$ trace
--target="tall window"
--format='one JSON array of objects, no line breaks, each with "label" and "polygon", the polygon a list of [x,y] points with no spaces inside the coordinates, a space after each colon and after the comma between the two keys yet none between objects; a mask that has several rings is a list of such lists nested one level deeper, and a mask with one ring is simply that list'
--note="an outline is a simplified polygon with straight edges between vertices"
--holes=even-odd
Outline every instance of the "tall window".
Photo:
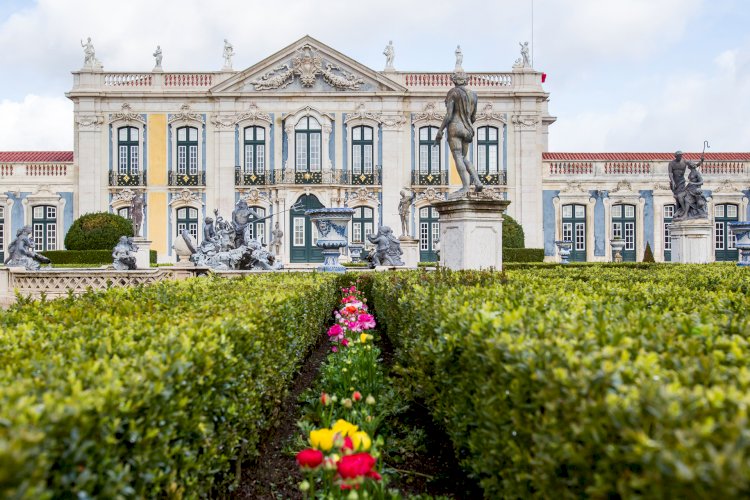
[{"label": "tall window", "polygon": [[117,214],[120,216],[129,220],[133,220],[131,218],[131,208],[128,206],[121,208],[117,210]]},{"label": "tall window", "polygon": [[489,174],[493,175],[498,173],[498,159],[499,141],[498,128],[489,126],[478,127],[477,134],[477,161],[476,163],[477,173],[482,176]]},{"label": "tall window", "polygon": [[198,129],[194,127],[186,127],[177,128],[177,174],[183,174],[196,175],[198,172]]},{"label": "tall window", "polygon": [[366,236],[373,233],[374,223],[373,217],[374,213],[373,209],[369,207],[355,207],[352,222],[352,234],[351,238],[353,243],[364,243]]},{"label": "tall window", "polygon": [[358,176],[362,174],[373,174],[373,131],[372,127],[366,126],[357,126],[352,128],[352,172],[353,176]]},{"label": "tall window", "polygon": [[305,217],[293,217],[293,238],[292,245],[301,247],[305,245]]},{"label": "tall window", "polygon": [[139,129],[135,127],[122,127],[118,129],[118,173],[121,175],[135,175],[139,173]]},{"label": "tall window", "polygon": [[198,241],[198,211],[196,208],[188,207],[183,207],[178,209],[177,210],[177,235],[181,234],[183,230],[187,230],[196,242]]},{"label": "tall window", "polygon": [[440,184],[440,146],[434,143],[438,128],[431,126],[427,126],[419,128],[419,166],[420,184]]},{"label": "tall window", "polygon": [[664,242],[664,261],[671,261],[671,238],[670,229],[674,215],[675,205],[673,204],[668,204],[664,206],[663,226]]},{"label": "tall window", "polygon": [[321,172],[321,166],[322,136],[320,123],[314,117],[303,117],[297,124],[295,128],[296,160],[295,169],[299,172]]},{"label": "tall window", "polygon": [[265,131],[264,127],[252,126],[244,128],[244,173],[252,175],[263,175],[265,172]]},{"label": "tall window", "polygon": [[[265,239],[266,229],[265,221],[258,222],[257,219],[254,219],[249,222],[248,227],[249,234],[250,238],[259,240],[261,243],[265,243]],[[255,206],[251,206],[250,208],[258,214],[258,218],[262,218],[266,216],[266,212],[264,208]]]},{"label": "tall window", "polygon": [[612,236],[625,239],[625,247],[622,253],[623,261],[636,261],[636,229],[635,206],[627,204],[612,205]]},{"label": "tall window", "polygon": [[57,210],[55,206],[42,205],[33,207],[32,214],[32,222],[33,236],[36,250],[39,251],[57,250]]},{"label": "tall window", "polygon": [[728,223],[733,222],[738,220],[738,205],[732,204],[717,204],[714,208],[714,219],[715,229],[714,233],[715,239],[715,259],[718,261],[733,261],[738,259],[738,251],[736,248],[736,239],[734,234],[729,230]]},{"label": "tall window", "polygon": [[424,207],[419,210],[420,238],[420,261],[434,262],[437,261],[437,253],[440,235],[440,231],[438,219],[438,213],[436,209],[431,207]]},{"label": "tall window", "polygon": [[562,207],[562,237],[563,241],[569,241],[573,242],[572,250],[570,256],[571,261],[586,262],[586,206],[579,204],[569,204]]}]

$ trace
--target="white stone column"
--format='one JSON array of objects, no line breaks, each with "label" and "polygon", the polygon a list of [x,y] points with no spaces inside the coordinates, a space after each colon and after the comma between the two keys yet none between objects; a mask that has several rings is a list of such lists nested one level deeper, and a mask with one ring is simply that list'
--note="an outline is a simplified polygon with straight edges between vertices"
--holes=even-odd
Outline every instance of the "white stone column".
[{"label": "white stone column", "polygon": [[515,179],[516,189],[516,199],[510,200],[517,204],[515,212],[524,230],[526,247],[533,248],[542,248],[544,244],[543,238],[542,175],[542,160],[538,137],[540,123],[537,114],[516,114],[511,117],[512,126],[511,130],[514,135],[515,151],[513,162],[513,167],[516,171]]},{"label": "white stone column", "polygon": [[403,152],[404,148],[410,146],[410,141],[403,138],[408,133],[404,118],[404,123],[397,123],[389,125],[387,121],[382,127],[382,211],[383,215],[381,225],[389,226],[396,232],[401,226],[398,211],[398,205],[400,201],[400,190],[410,186],[410,166],[404,163],[404,157]]},{"label": "white stone column", "polygon": [[685,263],[701,264],[713,262],[715,259],[713,248],[713,223],[707,218],[673,222],[670,228],[670,232],[672,239],[672,262]]}]

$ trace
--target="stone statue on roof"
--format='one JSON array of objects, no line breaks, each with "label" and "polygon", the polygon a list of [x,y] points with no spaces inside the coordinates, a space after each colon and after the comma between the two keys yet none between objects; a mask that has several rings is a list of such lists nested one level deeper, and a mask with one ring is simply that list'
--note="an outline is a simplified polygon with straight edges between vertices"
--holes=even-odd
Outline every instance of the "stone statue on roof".
[{"label": "stone statue on roof", "polygon": [[389,41],[387,46],[385,48],[383,53],[386,57],[386,62],[385,71],[394,70],[393,61],[394,61],[395,53],[393,42]]}]

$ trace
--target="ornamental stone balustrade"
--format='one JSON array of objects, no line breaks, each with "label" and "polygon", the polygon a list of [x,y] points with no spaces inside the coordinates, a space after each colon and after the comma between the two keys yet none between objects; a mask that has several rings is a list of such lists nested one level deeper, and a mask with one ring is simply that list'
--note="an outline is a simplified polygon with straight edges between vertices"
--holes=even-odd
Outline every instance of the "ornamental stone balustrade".
[{"label": "ornamental stone balustrade", "polygon": [[[645,180],[661,181],[668,180],[667,169],[669,161],[571,161],[543,160],[543,174],[546,179],[564,179],[573,177],[579,180],[599,178],[614,179],[621,177],[639,177]],[[700,168],[703,175],[709,178],[716,176],[750,176],[750,162],[732,161],[706,161]]]}]

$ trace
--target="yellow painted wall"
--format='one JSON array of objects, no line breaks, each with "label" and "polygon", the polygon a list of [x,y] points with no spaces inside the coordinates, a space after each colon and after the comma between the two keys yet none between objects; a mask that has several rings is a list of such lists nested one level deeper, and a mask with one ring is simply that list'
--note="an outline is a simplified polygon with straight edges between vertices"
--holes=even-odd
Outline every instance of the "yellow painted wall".
[{"label": "yellow painted wall", "polygon": [[157,251],[159,255],[166,255],[167,251],[167,223],[168,207],[167,192],[149,192],[147,200],[148,222],[148,239],[152,241],[152,249]]},{"label": "yellow painted wall", "polygon": [[167,119],[166,114],[149,114],[147,122],[148,132],[148,186],[167,186]]},{"label": "yellow painted wall", "polygon": [[449,185],[454,186],[456,185],[461,186],[462,182],[457,170],[457,169],[452,153],[449,149],[449,154],[448,158],[449,162],[449,176],[448,181]]}]

